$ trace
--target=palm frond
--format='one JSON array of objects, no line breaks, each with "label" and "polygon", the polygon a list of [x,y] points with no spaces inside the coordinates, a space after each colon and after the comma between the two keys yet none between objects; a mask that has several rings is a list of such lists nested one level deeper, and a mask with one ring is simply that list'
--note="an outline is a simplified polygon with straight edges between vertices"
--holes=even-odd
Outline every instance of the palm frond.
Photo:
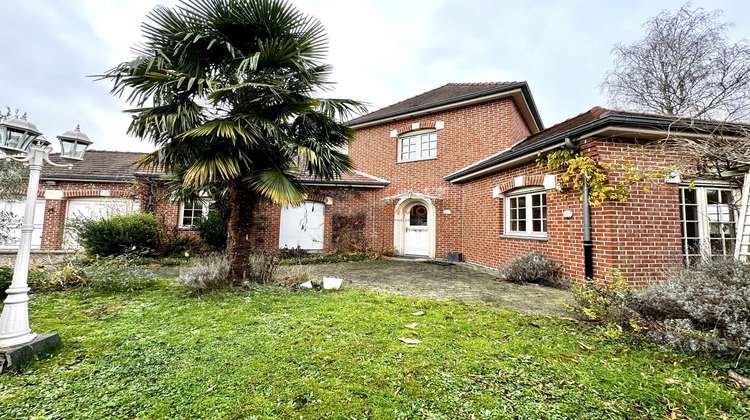
[{"label": "palm frond", "polygon": [[284,171],[277,169],[267,169],[253,174],[247,178],[248,183],[258,194],[274,203],[286,206],[296,206],[301,205],[304,201],[304,191],[303,187],[293,175]]}]

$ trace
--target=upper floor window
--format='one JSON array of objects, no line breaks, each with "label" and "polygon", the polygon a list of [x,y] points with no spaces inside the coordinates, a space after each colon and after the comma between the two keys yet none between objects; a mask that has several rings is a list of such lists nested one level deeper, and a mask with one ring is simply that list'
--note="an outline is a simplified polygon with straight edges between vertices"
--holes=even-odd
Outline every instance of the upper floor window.
[{"label": "upper floor window", "polygon": [[399,138],[399,161],[406,161],[426,159],[436,157],[437,151],[437,135],[436,131],[415,133],[405,136]]},{"label": "upper floor window", "polygon": [[687,265],[695,264],[703,257],[733,255],[736,241],[736,216],[733,207],[735,194],[731,188],[699,187],[691,188],[685,187],[680,189],[681,221],[683,254]]},{"label": "upper floor window", "polygon": [[192,203],[181,202],[180,204],[179,227],[190,229],[199,220],[206,217],[208,213],[210,203],[206,201],[196,201]]},{"label": "upper floor window", "polygon": [[532,189],[524,189],[506,194],[505,201],[505,235],[513,235],[546,238],[547,234],[547,221],[546,194],[543,188],[534,188]]}]

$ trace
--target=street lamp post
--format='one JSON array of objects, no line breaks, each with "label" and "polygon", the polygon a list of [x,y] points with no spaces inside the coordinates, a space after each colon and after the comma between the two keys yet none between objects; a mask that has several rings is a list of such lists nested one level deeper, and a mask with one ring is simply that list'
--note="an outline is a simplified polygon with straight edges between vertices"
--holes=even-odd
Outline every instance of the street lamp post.
[{"label": "street lamp post", "polygon": [[[0,149],[5,153],[6,158],[26,163],[30,171],[21,235],[12,283],[7,293],[0,321],[0,348],[20,346],[33,341],[36,337],[29,327],[28,304],[28,293],[30,289],[27,282],[32,236],[34,225],[34,216],[41,170],[45,162],[51,165],[71,168],[72,164],[62,165],[51,162],[49,158],[52,147],[35,125],[27,121],[25,115],[21,118],[16,118],[0,121]],[[81,161],[86,149],[92,143],[78,126],[75,130],[66,132],[58,137],[61,144],[61,157],[69,161]]]}]

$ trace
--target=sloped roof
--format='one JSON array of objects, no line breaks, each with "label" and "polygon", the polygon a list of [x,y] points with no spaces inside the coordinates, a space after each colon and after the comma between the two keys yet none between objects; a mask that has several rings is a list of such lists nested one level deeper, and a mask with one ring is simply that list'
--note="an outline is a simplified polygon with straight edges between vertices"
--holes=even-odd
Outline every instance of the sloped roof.
[{"label": "sloped roof", "polygon": [[[147,153],[88,150],[83,160],[73,163],[73,169],[62,168],[46,165],[41,176],[42,179],[58,179],[104,181],[127,181],[135,179],[135,166],[136,162],[147,155]],[[62,164],[70,163],[60,158],[59,153],[50,154],[50,160],[55,163]]]},{"label": "sloped roof", "polygon": [[[45,165],[41,178],[48,180],[64,180],[99,181],[133,181],[137,176],[154,175],[163,175],[163,171],[136,168],[138,161],[147,155],[146,153],[89,150],[82,161],[75,162],[72,169]],[[305,173],[301,173],[299,178],[303,184],[324,185],[344,185],[376,187],[390,185],[388,181],[360,172],[345,174],[335,180],[323,180],[309,176]],[[50,154],[50,160],[55,163],[62,164],[70,163],[60,158],[59,153]]]},{"label": "sloped roof", "polygon": [[746,133],[750,125],[739,123],[726,123],[718,121],[691,119],[662,115],[607,109],[597,106],[589,110],[544,130],[529,136],[507,149],[472,164],[444,177],[448,181],[468,180],[474,177],[500,170],[502,166],[523,157],[534,156],[536,152],[559,144],[568,138],[576,142],[579,138],[607,129],[612,132],[608,135],[634,135],[632,131],[625,134],[626,130],[635,128],[642,130],[636,134],[645,139],[659,137],[659,134],[652,133],[647,130],[656,130],[656,133],[664,133],[668,130],[675,132],[709,133],[716,130],[728,132]]},{"label": "sloped roof", "polygon": [[539,129],[544,128],[526,82],[489,82],[487,83],[450,83],[367,114],[348,121],[347,125],[354,126],[384,120],[393,119],[397,117],[461,102],[516,90],[520,90],[529,109],[530,116]]}]

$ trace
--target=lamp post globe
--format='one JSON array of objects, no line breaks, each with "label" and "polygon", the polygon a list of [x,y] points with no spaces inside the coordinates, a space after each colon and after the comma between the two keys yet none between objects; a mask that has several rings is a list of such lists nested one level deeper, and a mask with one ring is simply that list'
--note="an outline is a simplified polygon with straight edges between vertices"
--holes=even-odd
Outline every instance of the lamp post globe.
[{"label": "lamp post globe", "polygon": [[[28,304],[29,298],[28,293],[30,289],[27,284],[32,235],[34,228],[34,215],[41,171],[45,162],[53,166],[63,166],[71,168],[72,164],[64,165],[55,164],[49,160],[49,155],[52,150],[50,143],[35,126],[27,120],[25,115],[20,118],[7,119],[0,121],[0,149],[11,159],[26,163],[29,168],[29,179],[18,251],[11,287],[6,291],[7,297],[4,302],[2,313],[0,317],[0,349],[24,345],[34,340],[36,336],[29,327]],[[76,161],[81,160],[86,149],[92,142],[78,128],[58,136],[62,150],[61,156],[66,159]]]}]

